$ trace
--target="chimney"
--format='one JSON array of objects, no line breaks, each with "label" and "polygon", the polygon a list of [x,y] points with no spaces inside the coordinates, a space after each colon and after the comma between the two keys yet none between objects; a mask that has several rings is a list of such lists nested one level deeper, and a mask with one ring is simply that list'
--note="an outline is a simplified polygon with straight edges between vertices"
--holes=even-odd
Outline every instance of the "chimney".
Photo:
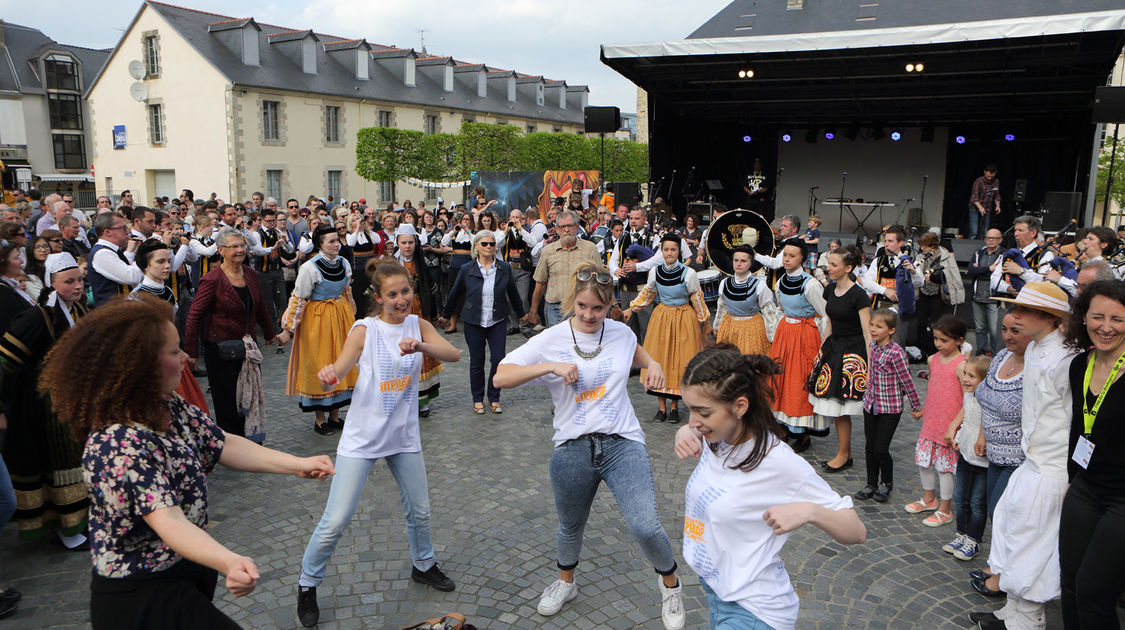
[{"label": "chimney", "polygon": [[212,23],[208,24],[208,32],[215,36],[219,42],[239,58],[245,66],[260,66],[260,35],[261,29],[252,18],[246,18]]},{"label": "chimney", "polygon": [[352,73],[356,80],[365,81],[370,80],[370,70],[369,66],[371,46],[363,39],[356,40],[340,40],[323,44],[323,48],[326,54],[346,68]]},{"label": "chimney", "polygon": [[303,30],[269,34],[267,38],[270,45],[300,68],[306,74],[317,74],[316,50],[319,39],[311,30]]}]

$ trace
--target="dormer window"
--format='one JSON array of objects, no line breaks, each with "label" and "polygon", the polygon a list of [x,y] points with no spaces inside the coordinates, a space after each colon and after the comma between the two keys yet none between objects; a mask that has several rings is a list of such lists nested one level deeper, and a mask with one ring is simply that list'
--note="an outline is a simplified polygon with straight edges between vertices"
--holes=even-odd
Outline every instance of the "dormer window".
[{"label": "dormer window", "polygon": [[71,57],[60,55],[51,55],[44,61],[46,85],[46,89],[71,90],[79,90],[77,66]]}]

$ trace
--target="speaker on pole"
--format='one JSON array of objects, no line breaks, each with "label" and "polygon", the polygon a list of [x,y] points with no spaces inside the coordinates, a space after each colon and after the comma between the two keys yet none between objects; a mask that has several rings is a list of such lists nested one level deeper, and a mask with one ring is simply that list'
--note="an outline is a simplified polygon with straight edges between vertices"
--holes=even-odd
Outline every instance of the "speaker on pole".
[{"label": "speaker on pole", "polygon": [[614,133],[621,127],[620,108],[613,106],[587,106],[584,110],[584,125],[586,133]]}]

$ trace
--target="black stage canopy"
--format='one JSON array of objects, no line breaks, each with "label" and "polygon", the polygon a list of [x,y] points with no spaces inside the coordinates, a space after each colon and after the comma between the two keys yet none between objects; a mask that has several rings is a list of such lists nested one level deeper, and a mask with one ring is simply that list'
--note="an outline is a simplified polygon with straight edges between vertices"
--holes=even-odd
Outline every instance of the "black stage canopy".
[{"label": "black stage canopy", "polygon": [[[829,2],[822,0],[734,1],[685,40],[602,46],[601,60],[648,92],[652,179],[678,210],[709,189],[700,182],[719,179],[725,191],[716,198],[736,207],[746,205],[741,188],[753,157],[761,157],[776,178],[775,168],[808,171],[809,151],[780,150],[785,143],[824,142],[824,131],[833,130],[837,142],[881,141],[895,129],[918,128],[901,134],[935,146],[946,155],[943,175],[930,183],[929,199],[939,198],[944,226],[958,227],[967,204],[969,186],[987,162],[999,164],[1003,199],[1012,200],[1016,180],[1027,180],[1021,208],[1008,208],[1008,212],[1038,208],[1051,190],[1087,192],[1095,138],[1090,116],[1095,87],[1105,85],[1125,41],[1125,12],[1119,0],[1061,1],[1027,0],[985,4],[978,0]],[[806,213],[795,193],[782,200],[784,212]],[[925,166],[905,167],[900,177],[921,182]],[[838,175],[822,187],[835,192],[841,185]],[[669,181],[674,170],[680,183]]]}]

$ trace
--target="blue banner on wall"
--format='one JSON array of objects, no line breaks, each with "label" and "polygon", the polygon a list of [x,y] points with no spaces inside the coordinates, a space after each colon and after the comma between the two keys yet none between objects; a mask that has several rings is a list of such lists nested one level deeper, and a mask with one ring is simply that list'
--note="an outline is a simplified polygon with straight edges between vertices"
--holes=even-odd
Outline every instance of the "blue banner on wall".
[{"label": "blue banner on wall", "polygon": [[115,125],[113,128],[113,149],[125,149],[127,144],[126,127],[125,125]]}]

